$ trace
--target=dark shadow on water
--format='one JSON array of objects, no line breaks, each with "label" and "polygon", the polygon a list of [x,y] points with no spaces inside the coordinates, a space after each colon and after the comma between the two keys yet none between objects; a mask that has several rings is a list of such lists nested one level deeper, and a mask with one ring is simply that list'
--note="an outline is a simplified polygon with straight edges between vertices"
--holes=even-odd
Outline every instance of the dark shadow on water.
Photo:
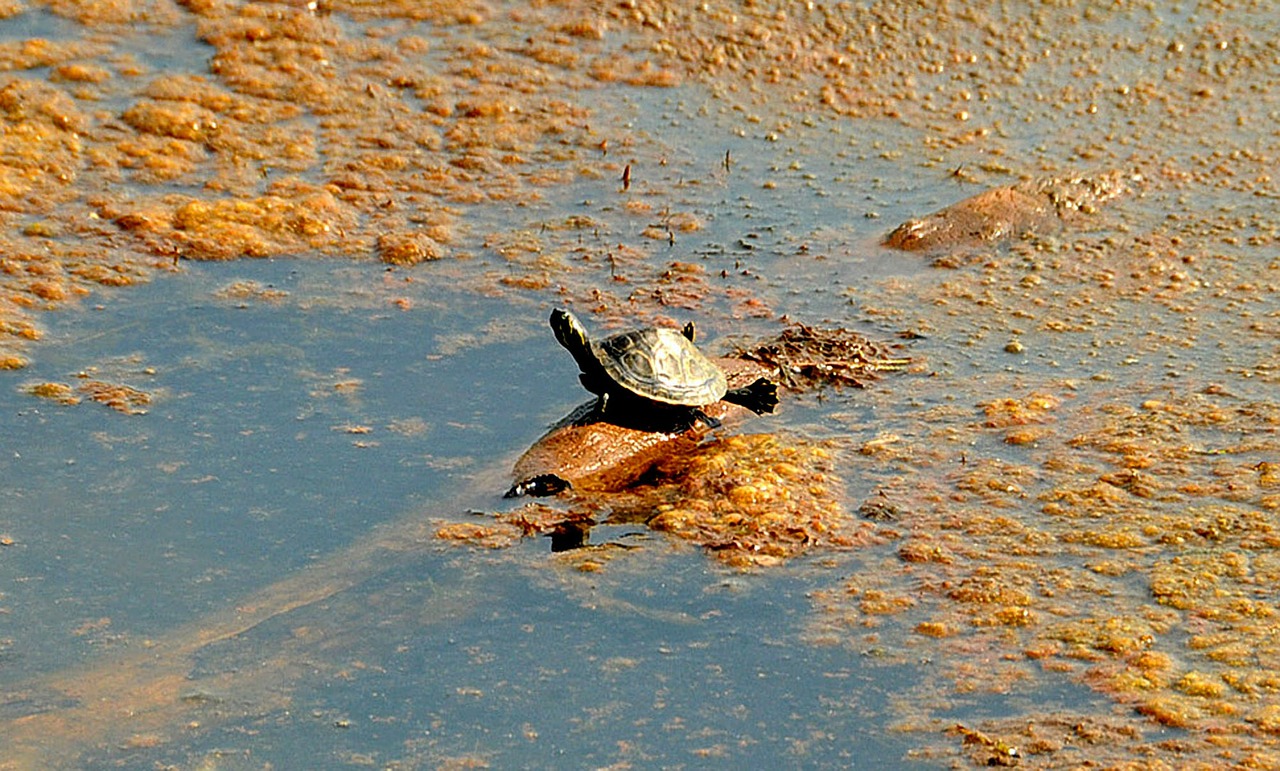
[{"label": "dark shadow on water", "polygon": [[579,522],[566,522],[553,530],[549,537],[551,542],[551,551],[555,553],[570,551],[582,548],[590,544],[590,534],[591,528],[588,524]]}]

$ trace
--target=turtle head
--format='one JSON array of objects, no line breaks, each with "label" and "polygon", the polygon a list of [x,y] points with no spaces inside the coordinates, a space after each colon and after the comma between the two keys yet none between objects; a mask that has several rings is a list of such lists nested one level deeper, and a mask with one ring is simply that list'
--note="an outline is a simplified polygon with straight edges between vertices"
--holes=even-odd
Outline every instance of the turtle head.
[{"label": "turtle head", "polygon": [[589,363],[595,361],[591,348],[587,332],[576,317],[569,311],[558,308],[552,311],[550,318],[550,323],[557,341],[571,353],[584,371],[588,368]]}]

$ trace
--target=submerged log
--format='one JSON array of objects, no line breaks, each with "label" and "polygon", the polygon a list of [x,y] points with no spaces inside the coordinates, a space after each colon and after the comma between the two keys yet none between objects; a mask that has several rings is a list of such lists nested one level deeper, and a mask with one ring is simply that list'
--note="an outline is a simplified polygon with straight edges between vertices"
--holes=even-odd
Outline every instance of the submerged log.
[{"label": "submerged log", "polygon": [[1095,177],[1051,178],[1027,181],[982,192],[920,219],[908,220],[888,234],[883,243],[891,248],[917,252],[929,252],[977,245],[1038,232],[1051,232],[1096,211],[1098,206],[1126,192],[1124,177],[1120,172],[1110,172]]},{"label": "submerged log", "polygon": [[[567,486],[579,492],[597,492],[623,489],[633,483],[665,456],[694,448],[709,431],[701,422],[677,431],[649,430],[607,422],[593,415],[594,400],[580,406],[556,424],[516,462],[513,473],[515,482],[507,496],[555,494]],[[729,389],[745,386],[760,377],[774,377],[775,371],[758,363],[729,358],[714,360],[726,373]],[[749,409],[724,401],[702,408],[706,414],[728,427],[755,415]]]}]

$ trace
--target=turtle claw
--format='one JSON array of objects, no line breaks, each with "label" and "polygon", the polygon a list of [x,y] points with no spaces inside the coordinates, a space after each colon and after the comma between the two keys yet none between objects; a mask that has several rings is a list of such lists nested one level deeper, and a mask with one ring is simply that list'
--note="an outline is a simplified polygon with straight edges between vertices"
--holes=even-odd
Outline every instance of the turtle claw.
[{"label": "turtle claw", "polygon": [[745,407],[758,415],[774,412],[779,402],[777,394],[777,385],[766,378],[761,377],[749,385],[728,391],[723,400]]},{"label": "turtle claw", "polygon": [[572,487],[570,482],[552,473],[547,473],[534,476],[516,483],[502,497],[509,499],[527,495],[534,497],[547,497],[552,496]]},{"label": "turtle claw", "polygon": [[700,409],[694,408],[690,414],[693,419],[690,428],[694,427],[700,421],[710,429],[719,429],[722,425],[721,420],[710,415]]},{"label": "turtle claw", "polygon": [[607,395],[601,394],[589,408],[582,409],[580,415],[571,421],[573,426],[584,426],[603,421],[606,419],[605,410],[607,403]]}]

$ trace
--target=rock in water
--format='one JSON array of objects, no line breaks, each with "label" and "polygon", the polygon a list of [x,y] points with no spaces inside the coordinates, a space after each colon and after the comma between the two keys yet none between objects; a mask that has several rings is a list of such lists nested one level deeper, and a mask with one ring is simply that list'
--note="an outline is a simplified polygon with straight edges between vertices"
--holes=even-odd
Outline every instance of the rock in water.
[{"label": "rock in water", "polygon": [[982,192],[920,219],[909,220],[892,231],[883,241],[886,246],[907,251],[930,252],[982,244],[1036,232],[1050,232],[1095,211],[1097,206],[1126,192],[1124,177],[1117,171],[1094,177],[1054,178],[1027,181]]}]

